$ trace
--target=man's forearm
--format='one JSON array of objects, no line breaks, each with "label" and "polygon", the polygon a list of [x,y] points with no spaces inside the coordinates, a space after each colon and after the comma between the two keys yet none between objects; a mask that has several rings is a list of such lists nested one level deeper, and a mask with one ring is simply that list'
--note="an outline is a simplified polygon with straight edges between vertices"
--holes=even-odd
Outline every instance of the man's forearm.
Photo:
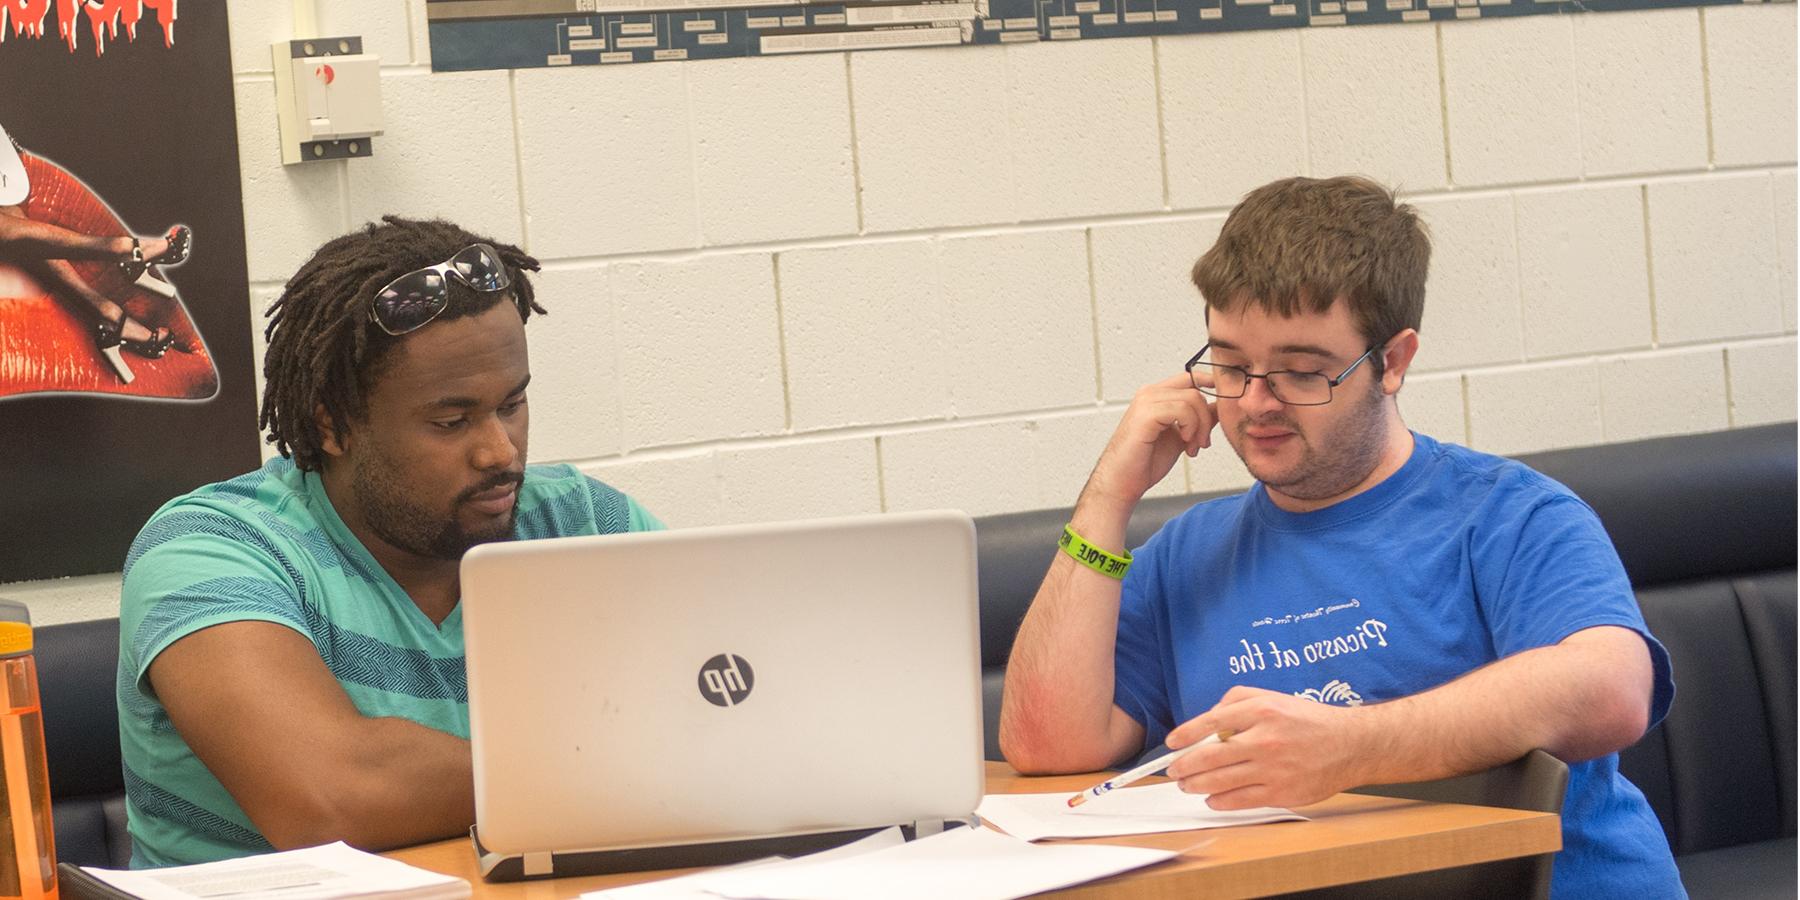
[{"label": "man's forearm", "polygon": [[263,815],[271,821],[255,823],[278,850],[341,840],[363,849],[380,850],[465,834],[475,819],[470,742],[402,718],[365,718],[340,736],[331,767],[310,791],[296,793],[309,799]]},{"label": "man's forearm", "polygon": [[1577,633],[1563,643],[1512,655],[1430,691],[1361,709],[1365,751],[1357,763],[1359,784],[1410,782],[1456,776],[1501,765],[1538,748],[1571,763],[1611,753],[1635,742],[1647,727],[1652,679],[1649,655],[1640,636],[1624,628],[1602,627]]},{"label": "man's forearm", "polygon": [[[1057,552],[1021,626],[1008,662],[1000,729],[1001,748],[1015,768],[1025,772],[1084,771],[1103,767],[1113,762],[1108,732],[1113,709],[1114,649],[1118,626],[1121,583],[1077,564],[1066,554]],[[1115,553],[1122,550],[1129,509],[1120,510],[1083,498],[1070,525],[1092,544]]]}]

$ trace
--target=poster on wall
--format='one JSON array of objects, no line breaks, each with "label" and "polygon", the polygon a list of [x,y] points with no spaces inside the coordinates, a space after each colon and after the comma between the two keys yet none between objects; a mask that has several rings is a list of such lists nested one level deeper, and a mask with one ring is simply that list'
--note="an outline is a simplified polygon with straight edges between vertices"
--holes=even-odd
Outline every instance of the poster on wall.
[{"label": "poster on wall", "polygon": [[259,461],[234,101],[225,4],[150,0],[0,0],[0,583],[119,570],[135,532],[157,507],[180,492],[254,468]]}]

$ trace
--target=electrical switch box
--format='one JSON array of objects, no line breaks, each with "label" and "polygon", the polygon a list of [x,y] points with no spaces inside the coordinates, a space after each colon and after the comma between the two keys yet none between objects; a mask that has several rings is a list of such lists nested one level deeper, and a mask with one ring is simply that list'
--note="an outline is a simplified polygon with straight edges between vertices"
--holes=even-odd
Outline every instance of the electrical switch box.
[{"label": "electrical switch box", "polygon": [[283,164],[293,164],[321,160],[371,156],[373,137],[382,134],[379,57],[363,53],[361,37],[331,37],[275,42],[272,49]]}]

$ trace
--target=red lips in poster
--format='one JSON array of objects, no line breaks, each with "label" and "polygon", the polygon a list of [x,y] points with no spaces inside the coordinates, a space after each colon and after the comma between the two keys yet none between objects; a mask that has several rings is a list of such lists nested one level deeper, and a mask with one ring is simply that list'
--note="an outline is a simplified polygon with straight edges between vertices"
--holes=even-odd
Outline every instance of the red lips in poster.
[{"label": "red lips in poster", "polygon": [[0,129],[0,398],[42,392],[95,392],[159,398],[204,399],[216,394],[219,374],[177,291],[173,269],[189,258],[195,235],[183,225],[150,236],[128,229],[108,205],[79,178],[50,161],[18,149]]}]

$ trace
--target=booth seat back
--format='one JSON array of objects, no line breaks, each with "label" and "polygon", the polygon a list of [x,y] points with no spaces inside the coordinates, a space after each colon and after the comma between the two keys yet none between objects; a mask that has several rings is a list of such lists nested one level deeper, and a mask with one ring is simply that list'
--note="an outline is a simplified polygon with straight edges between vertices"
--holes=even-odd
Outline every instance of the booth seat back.
[{"label": "booth seat back", "polygon": [[124,787],[114,686],[119,646],[119,621],[115,618],[41,627],[34,634],[52,799],[57,854],[60,862],[118,868],[128,865],[131,849],[125,818]]}]

